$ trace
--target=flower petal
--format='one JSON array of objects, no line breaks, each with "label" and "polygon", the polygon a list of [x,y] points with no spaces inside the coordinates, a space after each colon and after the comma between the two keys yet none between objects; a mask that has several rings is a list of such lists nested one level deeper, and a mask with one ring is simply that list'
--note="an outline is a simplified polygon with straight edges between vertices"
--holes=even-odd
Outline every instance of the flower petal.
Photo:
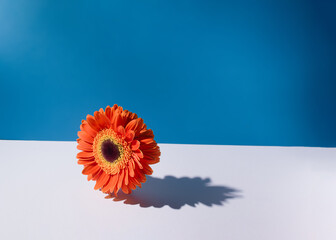
[{"label": "flower petal", "polygon": [[100,128],[94,117],[90,115],[87,115],[87,121],[91,128],[98,132],[100,131]]},{"label": "flower petal", "polygon": [[144,168],[143,167],[140,162],[140,161],[139,157],[135,154],[133,153],[132,157],[133,155],[133,159],[137,164],[140,169]]},{"label": "flower petal", "polygon": [[147,164],[155,164],[161,161],[159,160],[161,159],[157,158],[153,159],[143,158],[142,161],[143,162]]},{"label": "flower petal", "polygon": [[106,129],[104,128],[110,127],[111,123],[109,119],[105,116],[105,114],[100,113],[102,112],[97,112],[97,110],[94,115],[96,120],[96,121],[100,127],[102,129]]},{"label": "flower petal", "polygon": [[78,137],[88,143],[91,143],[92,144],[94,140],[93,137],[92,137],[85,132],[83,131],[79,131],[78,133]]},{"label": "flower petal", "polygon": [[130,192],[130,191],[127,186],[123,184],[121,187],[122,191],[126,194],[129,194]]},{"label": "flower petal", "polygon": [[90,159],[81,159],[76,162],[80,165],[87,165],[95,163],[95,161]]},{"label": "flower petal", "polygon": [[141,139],[140,141],[141,143],[150,144],[154,142],[155,141],[151,138],[144,138],[146,139]]},{"label": "flower petal", "polygon": [[153,173],[153,172],[152,168],[148,165],[144,163],[142,163],[143,169],[145,173],[145,174],[150,175]]},{"label": "flower petal", "polygon": [[93,173],[100,169],[99,165],[95,164],[96,165],[91,165],[85,166],[82,172],[84,175],[92,174]]},{"label": "flower petal", "polygon": [[123,125],[125,126],[132,120],[138,118],[137,114],[127,111],[129,110],[124,110],[121,114],[121,116],[123,120]]},{"label": "flower petal", "polygon": [[136,188],[136,185],[132,182],[130,181],[128,185],[129,188],[133,190],[137,189]]},{"label": "flower petal", "polygon": [[92,180],[95,180],[93,181],[97,180],[104,171],[100,168],[100,170],[99,168],[96,172],[92,173]]},{"label": "flower petal", "polygon": [[105,114],[108,119],[111,120],[112,113],[111,108],[110,106],[107,106],[105,110]]},{"label": "flower petal", "polygon": [[82,140],[79,140],[77,147],[78,150],[88,151],[92,151],[92,144],[90,144]]},{"label": "flower petal", "polygon": [[120,175],[119,173],[119,177],[117,187],[118,190],[121,188],[124,177],[124,169],[122,169]]},{"label": "flower petal", "polygon": [[137,134],[137,139],[144,139],[148,138],[153,139],[154,137],[153,131],[150,129],[143,129],[143,131],[142,129],[138,135]]},{"label": "flower petal", "polygon": [[140,145],[140,141],[136,140],[133,140],[131,143],[131,147],[132,151],[134,151],[138,149],[139,149]]},{"label": "flower petal", "polygon": [[97,179],[96,184],[94,188],[96,190],[101,188],[107,181],[108,180],[110,175],[105,173],[106,172],[102,172],[101,176]]},{"label": "flower petal", "polygon": [[132,183],[138,186],[141,186],[140,180],[139,182],[136,177],[133,178],[131,178],[129,179],[131,183]]},{"label": "flower petal", "polygon": [[136,133],[132,130],[129,130],[126,132],[125,141],[130,143],[131,142],[133,141],[135,134]]},{"label": "flower petal", "polygon": [[111,179],[108,188],[109,186],[109,191],[112,192],[113,192],[113,191],[117,184],[119,176],[120,175],[117,174],[113,175]]},{"label": "flower petal", "polygon": [[139,168],[135,168],[135,177],[140,183],[142,182],[146,182],[146,176],[143,171],[143,170]]},{"label": "flower petal", "polygon": [[120,113],[121,113],[119,107],[114,113],[111,120],[111,125],[113,130],[116,131],[117,131],[118,126],[120,126],[122,122],[122,119]]},{"label": "flower petal", "polygon": [[124,169],[125,173],[124,184],[127,185],[128,185],[128,168],[126,168]]},{"label": "flower petal", "polygon": [[135,133],[137,135],[143,127],[144,123],[143,125],[143,120],[142,118],[139,118],[135,119],[129,122],[125,128],[126,132],[129,130],[133,130]]},{"label": "flower petal", "polygon": [[125,130],[123,126],[121,125],[119,125],[117,129],[117,131],[121,136],[125,136]]},{"label": "flower petal", "polygon": [[111,186],[113,178],[115,178],[113,177],[117,175],[110,175],[110,176],[107,182],[103,187],[102,190],[104,193],[108,192]]},{"label": "flower petal", "polygon": [[151,149],[159,148],[156,142],[154,141],[150,143],[147,143],[141,142],[141,150],[148,149],[150,150]]},{"label": "flower petal", "polygon": [[139,158],[143,158],[144,157],[143,152],[139,149],[135,150],[134,152]]},{"label": "flower petal", "polygon": [[81,130],[86,132],[89,135],[94,138],[96,136],[97,132],[97,131],[91,128],[89,124],[85,121],[83,121],[83,122],[80,126],[80,128]]},{"label": "flower petal", "polygon": [[154,149],[143,149],[142,151],[144,156],[148,158],[156,158],[160,157],[161,153],[159,148],[158,147]]},{"label": "flower petal", "polygon": [[128,166],[129,173],[130,177],[134,177],[134,170],[131,163],[129,163]]},{"label": "flower petal", "polygon": [[90,159],[94,158],[93,153],[91,152],[80,152],[77,154],[77,158],[80,159]]}]

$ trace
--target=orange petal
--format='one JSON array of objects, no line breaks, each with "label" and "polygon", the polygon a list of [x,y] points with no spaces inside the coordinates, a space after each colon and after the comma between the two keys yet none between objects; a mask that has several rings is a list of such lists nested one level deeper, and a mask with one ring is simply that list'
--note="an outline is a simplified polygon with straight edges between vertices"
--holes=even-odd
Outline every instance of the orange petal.
[{"label": "orange petal", "polygon": [[133,155],[133,159],[137,164],[140,169],[144,168],[143,167],[140,162],[138,156],[133,153],[132,157]]},{"label": "orange petal", "polygon": [[154,142],[148,144],[146,143],[141,142],[141,150],[153,150],[157,148],[159,148],[159,147],[155,141],[152,141]]},{"label": "orange petal", "polygon": [[103,189],[107,188],[105,187],[108,186],[109,183],[111,178],[112,178],[112,175],[108,174],[107,173],[108,177],[105,183],[101,188],[101,189],[104,193]]},{"label": "orange petal", "polygon": [[100,128],[94,117],[90,115],[87,115],[87,121],[91,128],[98,132],[100,131]]},{"label": "orange petal", "polygon": [[124,177],[125,182],[124,180],[125,185],[128,185],[128,168],[123,169],[125,170],[125,179]]},{"label": "orange petal", "polygon": [[79,131],[78,134],[79,138],[83,140],[88,143],[91,143],[92,144],[94,139],[92,138],[94,137],[92,137],[85,132],[83,131]]},{"label": "orange petal", "polygon": [[133,159],[132,158],[129,162],[131,163],[133,169],[135,169],[135,164]]},{"label": "orange petal", "polygon": [[96,172],[92,173],[92,180],[95,180],[93,181],[97,180],[104,171],[100,168],[100,170],[99,168]]},{"label": "orange petal", "polygon": [[88,182],[89,181],[92,180],[92,176],[93,177],[90,173],[87,177]]},{"label": "orange petal", "polygon": [[103,129],[104,129],[110,126],[111,122],[110,121],[105,115],[101,113],[96,111],[94,114],[94,116],[96,120],[96,121],[102,130]]},{"label": "orange petal", "polygon": [[89,159],[81,159],[76,162],[80,165],[87,165],[92,164],[96,161]]},{"label": "orange petal", "polygon": [[112,125],[113,130],[117,131],[118,126],[122,125],[122,119],[120,114],[120,112],[121,114],[120,109],[119,109],[115,111],[112,117],[111,123]]},{"label": "orange petal", "polygon": [[135,134],[136,133],[132,130],[130,130],[126,132],[125,141],[129,142],[129,143],[133,141]]},{"label": "orange petal", "polygon": [[112,113],[111,108],[110,106],[107,106],[105,110],[105,114],[108,119],[111,120]]},{"label": "orange petal", "polygon": [[134,177],[135,178],[131,178],[129,179],[131,183],[132,183],[138,186],[142,186],[141,185],[140,181],[136,180],[138,179]]},{"label": "orange petal", "polygon": [[136,185],[132,182],[130,181],[128,185],[129,188],[133,190],[137,189],[136,188]]},{"label": "orange petal", "polygon": [[135,133],[137,135],[143,127],[144,123],[143,125],[143,120],[142,118],[139,118],[135,119],[131,121],[127,124],[126,129],[125,127],[126,132],[129,130],[133,130]]},{"label": "orange petal", "polygon": [[137,134],[137,139],[146,139],[148,138],[153,139],[154,137],[153,131],[150,129],[143,129],[143,131],[142,129],[138,135]]},{"label": "orange petal", "polygon": [[146,139],[141,139],[140,141],[141,143],[150,144],[154,142],[153,138],[144,138]]},{"label": "orange petal", "polygon": [[143,158],[144,157],[143,152],[139,149],[138,148],[135,152],[136,156],[137,154],[139,158]]},{"label": "orange petal", "polygon": [[86,132],[89,135],[94,138],[96,136],[97,132],[97,131],[91,128],[89,124],[85,121],[80,125],[80,128],[81,130]]},{"label": "orange petal", "polygon": [[125,136],[125,130],[123,126],[119,125],[117,129],[117,131],[120,135]]},{"label": "orange petal", "polygon": [[106,193],[107,192],[109,192],[109,188],[110,190],[112,180],[115,175],[109,175],[109,178],[104,186],[103,185],[102,191]]},{"label": "orange petal", "polygon": [[77,154],[77,158],[80,159],[90,159],[94,158],[93,153],[91,152],[80,152]]},{"label": "orange petal", "polygon": [[82,145],[80,146],[87,148],[92,148],[92,144],[86,142],[80,139],[78,141],[78,145]]},{"label": "orange petal", "polygon": [[143,169],[145,173],[145,174],[150,175],[153,173],[153,172],[152,168],[148,165],[144,163],[142,163]]},{"label": "orange petal", "polygon": [[136,167],[135,172],[136,173],[135,177],[140,183],[142,182],[146,182],[146,177],[142,170],[143,169],[137,168]]},{"label": "orange petal", "polygon": [[118,108],[118,105],[116,104],[115,103],[111,109],[111,121],[115,113]]},{"label": "orange petal", "polygon": [[[81,145],[83,144],[78,144],[77,147],[78,150],[87,151],[88,152],[92,152],[92,145],[87,146],[89,147],[85,146]],[[81,141],[84,142],[86,141]]]},{"label": "orange petal", "polygon": [[144,154],[144,158],[148,159],[149,160],[154,160],[160,158],[160,154],[146,154],[148,153]]},{"label": "orange petal", "polygon": [[111,123],[112,124],[110,119],[107,117],[105,113],[102,113],[101,116],[103,120],[104,120],[107,127],[111,127]]},{"label": "orange petal", "polygon": [[143,158],[144,157],[143,152],[139,149],[135,150],[134,152],[139,158]]},{"label": "orange petal", "polygon": [[112,192],[113,192],[113,191],[117,184],[119,176],[120,175],[116,174],[114,175],[113,175],[110,181],[109,186],[109,191]]},{"label": "orange petal", "polygon": [[101,176],[98,178],[96,184],[94,188],[95,190],[100,189],[105,183],[106,185],[107,180],[108,180],[110,175],[105,173],[106,172],[102,172]]},{"label": "orange petal", "polygon": [[91,165],[85,166],[82,172],[84,175],[92,174],[93,173],[100,169],[99,165],[95,164],[93,165]]},{"label": "orange petal", "polygon": [[140,146],[140,141],[136,140],[133,140],[131,143],[131,148],[133,151],[137,150]]},{"label": "orange petal", "polygon": [[132,177],[134,177],[134,170],[131,163],[128,164],[129,175]]},{"label": "orange petal", "polygon": [[101,174],[103,170],[102,169],[98,169],[96,172],[89,174],[87,178],[88,178],[88,181],[93,180],[97,180]]},{"label": "orange petal", "polygon": [[118,185],[116,185],[113,191],[114,191],[115,196],[117,196],[117,194],[119,190],[120,189],[116,186]]},{"label": "orange petal", "polygon": [[118,191],[120,189],[124,178],[124,169],[122,169],[120,174],[119,175],[118,183],[117,185]]},{"label": "orange petal", "polygon": [[121,114],[121,115],[123,119],[123,125],[125,126],[132,120],[138,118],[137,114],[129,112],[128,110],[124,110]]},{"label": "orange petal", "polygon": [[129,194],[130,192],[127,186],[123,184],[121,187],[122,191],[126,194]]},{"label": "orange petal", "polygon": [[142,161],[143,162],[147,164],[154,164],[160,162],[160,159],[158,158],[153,159],[143,158]]}]

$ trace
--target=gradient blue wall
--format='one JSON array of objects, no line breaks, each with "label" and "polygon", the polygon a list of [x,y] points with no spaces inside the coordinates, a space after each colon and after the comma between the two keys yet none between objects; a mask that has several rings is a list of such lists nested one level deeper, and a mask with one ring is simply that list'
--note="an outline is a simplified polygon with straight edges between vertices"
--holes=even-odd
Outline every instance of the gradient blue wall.
[{"label": "gradient blue wall", "polygon": [[271,1],[255,0],[222,1],[208,0],[131,1],[119,0],[101,1],[1,0],[0,5],[0,139],[57,140],[75,140],[81,119],[102,107],[116,103],[144,118],[148,126],[154,130],[158,142],[176,143],[268,145],[336,146],[336,5],[330,1]]}]

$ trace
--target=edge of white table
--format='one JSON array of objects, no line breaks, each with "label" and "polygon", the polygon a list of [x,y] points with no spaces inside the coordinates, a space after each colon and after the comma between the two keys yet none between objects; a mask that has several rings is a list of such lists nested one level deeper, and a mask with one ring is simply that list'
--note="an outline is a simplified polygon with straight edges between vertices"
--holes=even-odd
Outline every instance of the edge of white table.
[{"label": "edge of white table", "polygon": [[161,162],[152,166],[155,171],[145,184],[130,195],[120,194],[114,199],[105,199],[101,192],[93,190],[95,182],[89,181],[81,173],[83,167],[77,164],[76,155],[78,151],[75,142],[29,141],[12,141],[0,140],[1,162],[0,187],[0,239],[179,239],[278,240],[336,240],[336,148],[280,147],[200,145],[172,144],[159,144],[162,153]]}]

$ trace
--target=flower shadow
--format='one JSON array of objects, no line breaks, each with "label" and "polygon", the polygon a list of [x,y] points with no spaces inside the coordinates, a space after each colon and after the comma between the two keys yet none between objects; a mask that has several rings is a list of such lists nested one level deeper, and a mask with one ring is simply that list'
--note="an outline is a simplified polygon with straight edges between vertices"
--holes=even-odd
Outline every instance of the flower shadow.
[{"label": "flower shadow", "polygon": [[222,205],[230,199],[241,197],[236,194],[240,191],[233,188],[222,186],[211,186],[209,185],[211,181],[209,178],[203,179],[199,177],[191,178],[187,177],[177,178],[173,176],[166,176],[162,179],[148,176],[147,181],[142,187],[141,189],[138,188],[130,194],[119,193],[117,197],[113,197],[113,201],[122,201],[126,204],[134,205],[138,204],[142,207],[150,207],[161,208],[164,206],[168,206],[174,209],[179,209],[185,205],[196,207],[196,204],[203,204],[210,207],[213,205]]}]

